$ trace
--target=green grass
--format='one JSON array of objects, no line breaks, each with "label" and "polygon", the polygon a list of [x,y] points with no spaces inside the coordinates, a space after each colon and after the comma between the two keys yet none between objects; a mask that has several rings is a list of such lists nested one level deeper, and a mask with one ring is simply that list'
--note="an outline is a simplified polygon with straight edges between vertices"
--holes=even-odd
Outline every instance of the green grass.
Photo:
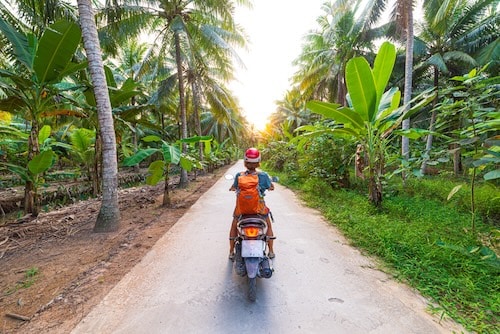
[{"label": "green grass", "polygon": [[[316,180],[309,180],[302,183],[288,182],[286,175],[281,175],[281,183],[299,191],[303,199],[310,205],[318,208],[329,221],[339,227],[352,244],[369,254],[379,257],[385,265],[385,269],[397,279],[405,282],[438,305],[431,310],[451,317],[463,325],[466,329],[480,333],[498,333],[498,324],[500,320],[500,262],[494,251],[498,244],[498,230],[491,224],[486,224],[480,218],[476,223],[476,230],[473,234],[470,227],[471,217],[469,210],[462,210],[457,207],[462,205],[458,197],[455,202],[446,200],[451,184],[445,186],[439,182],[433,185],[439,189],[434,190],[431,182],[424,184],[411,184],[408,191],[399,191],[384,200],[382,210],[377,210],[368,203],[367,196],[354,191],[336,190]],[[483,213],[491,212],[487,201],[482,201]],[[495,205],[490,201],[490,206]]]},{"label": "green grass", "polygon": [[3,292],[7,295],[14,293],[20,289],[26,289],[30,287],[35,283],[36,279],[36,277],[39,273],[39,269],[36,267],[31,267],[24,272],[24,279],[16,283],[16,285],[10,288],[7,291]]}]

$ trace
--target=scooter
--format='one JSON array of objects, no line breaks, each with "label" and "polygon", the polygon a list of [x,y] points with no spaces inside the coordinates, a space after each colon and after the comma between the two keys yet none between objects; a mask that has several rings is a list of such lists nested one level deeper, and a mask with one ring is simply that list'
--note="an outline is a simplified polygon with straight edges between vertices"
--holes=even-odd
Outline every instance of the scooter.
[{"label": "scooter", "polygon": [[237,225],[238,235],[235,240],[235,256],[234,267],[237,274],[242,277],[247,276],[249,285],[248,292],[248,299],[252,302],[256,300],[256,284],[257,278],[270,278],[273,273],[272,261],[267,256],[267,246],[268,240],[276,238],[267,236],[267,223],[265,219],[258,215],[244,215],[238,220]]}]

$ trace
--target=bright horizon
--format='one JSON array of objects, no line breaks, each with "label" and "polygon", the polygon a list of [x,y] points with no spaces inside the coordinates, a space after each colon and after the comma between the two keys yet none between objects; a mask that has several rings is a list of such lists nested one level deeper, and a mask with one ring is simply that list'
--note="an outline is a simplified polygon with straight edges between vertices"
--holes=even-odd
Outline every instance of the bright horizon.
[{"label": "bright horizon", "polygon": [[242,26],[249,37],[248,52],[242,50],[238,52],[247,69],[236,66],[235,76],[238,81],[231,83],[230,87],[237,98],[246,118],[258,130],[264,129],[267,119],[276,109],[275,101],[281,100],[291,85],[289,81],[296,69],[292,65],[292,61],[298,57],[301,51],[304,36],[311,30],[316,28],[316,19],[322,14],[321,7],[325,0],[254,0],[252,9],[238,8],[235,17],[236,22]]}]

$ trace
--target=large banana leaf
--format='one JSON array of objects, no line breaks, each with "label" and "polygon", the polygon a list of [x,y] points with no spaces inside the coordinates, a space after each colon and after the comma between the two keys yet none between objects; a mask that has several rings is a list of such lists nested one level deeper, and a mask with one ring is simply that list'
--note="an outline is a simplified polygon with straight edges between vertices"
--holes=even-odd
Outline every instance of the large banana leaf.
[{"label": "large banana leaf", "polygon": [[375,82],[372,71],[366,59],[362,57],[357,57],[348,61],[346,68],[346,83],[354,109],[361,117],[363,121],[372,122],[374,116],[376,111],[377,93]]},{"label": "large banana leaf", "polygon": [[48,170],[53,164],[55,156],[55,153],[51,150],[46,150],[37,155],[31,160],[29,161],[28,166],[29,171],[34,175],[37,175],[42,173]]},{"label": "large banana leaf", "polygon": [[394,67],[396,56],[396,50],[394,46],[388,42],[384,42],[381,46],[378,52],[374,62],[373,71],[373,75],[375,82],[377,94],[377,108],[376,112],[381,109],[378,105],[384,93],[386,87],[388,83]]},{"label": "large banana leaf", "polygon": [[123,162],[123,165],[127,167],[135,166],[136,165],[148,157],[155,153],[159,152],[159,150],[155,148],[150,148],[138,151],[135,155],[125,158]]},{"label": "large banana leaf", "polygon": [[44,32],[40,40],[35,57],[33,67],[39,83],[48,83],[59,78],[70,62],[81,40],[81,31],[79,27],[76,23],[65,21],[58,21],[47,28]]},{"label": "large banana leaf", "polygon": [[364,128],[363,120],[358,113],[351,109],[347,108],[343,108],[338,104],[334,104],[325,102],[315,101],[311,101],[306,104],[307,108],[311,110],[316,113],[323,115],[324,117],[332,119],[341,124],[345,124],[350,123],[356,128]]},{"label": "large banana leaf", "polygon": [[164,142],[162,145],[162,149],[164,158],[164,161],[167,163],[177,164],[180,162],[181,158],[181,152],[178,146],[170,145]]},{"label": "large banana leaf", "polygon": [[84,128],[78,128],[71,133],[70,137],[71,143],[76,150],[80,152],[84,152],[88,150],[92,145],[95,139],[95,132],[91,130]]},{"label": "large banana leaf", "polygon": [[110,101],[112,106],[115,107],[127,102],[133,97],[141,94],[141,92],[136,88],[140,85],[133,80],[129,78],[123,84],[120,88],[114,88],[110,86]]},{"label": "large banana leaf", "polygon": [[146,183],[149,185],[156,185],[159,181],[163,179],[163,177],[165,166],[165,162],[161,160],[158,160],[151,163],[148,168],[148,175],[146,178]]}]

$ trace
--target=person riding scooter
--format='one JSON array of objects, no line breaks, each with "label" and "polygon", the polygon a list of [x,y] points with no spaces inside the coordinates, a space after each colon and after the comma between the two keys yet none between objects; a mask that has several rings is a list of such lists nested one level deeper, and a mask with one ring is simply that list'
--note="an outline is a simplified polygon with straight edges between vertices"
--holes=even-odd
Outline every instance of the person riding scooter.
[{"label": "person riding scooter", "polygon": [[[236,174],[233,184],[229,190],[237,192],[237,196],[240,196],[237,200],[229,235],[230,242],[229,259],[233,261],[235,256],[234,251],[235,243],[235,239],[237,236],[237,221],[244,215],[253,214],[258,215],[265,219],[268,225],[267,236],[274,237],[270,216],[271,215],[270,210],[266,205],[264,200],[265,190],[274,190],[274,186],[268,174],[262,171],[255,170],[260,167],[261,155],[258,149],[254,148],[248,148],[244,155],[244,165],[247,170]],[[249,211],[248,207],[244,203],[245,199],[241,197],[241,192],[243,186],[242,182],[244,177],[249,175],[253,176],[257,174],[258,180],[257,188],[258,192],[258,205]],[[271,259],[275,257],[273,246],[273,241],[272,239],[268,241],[269,252],[267,256]]]}]

